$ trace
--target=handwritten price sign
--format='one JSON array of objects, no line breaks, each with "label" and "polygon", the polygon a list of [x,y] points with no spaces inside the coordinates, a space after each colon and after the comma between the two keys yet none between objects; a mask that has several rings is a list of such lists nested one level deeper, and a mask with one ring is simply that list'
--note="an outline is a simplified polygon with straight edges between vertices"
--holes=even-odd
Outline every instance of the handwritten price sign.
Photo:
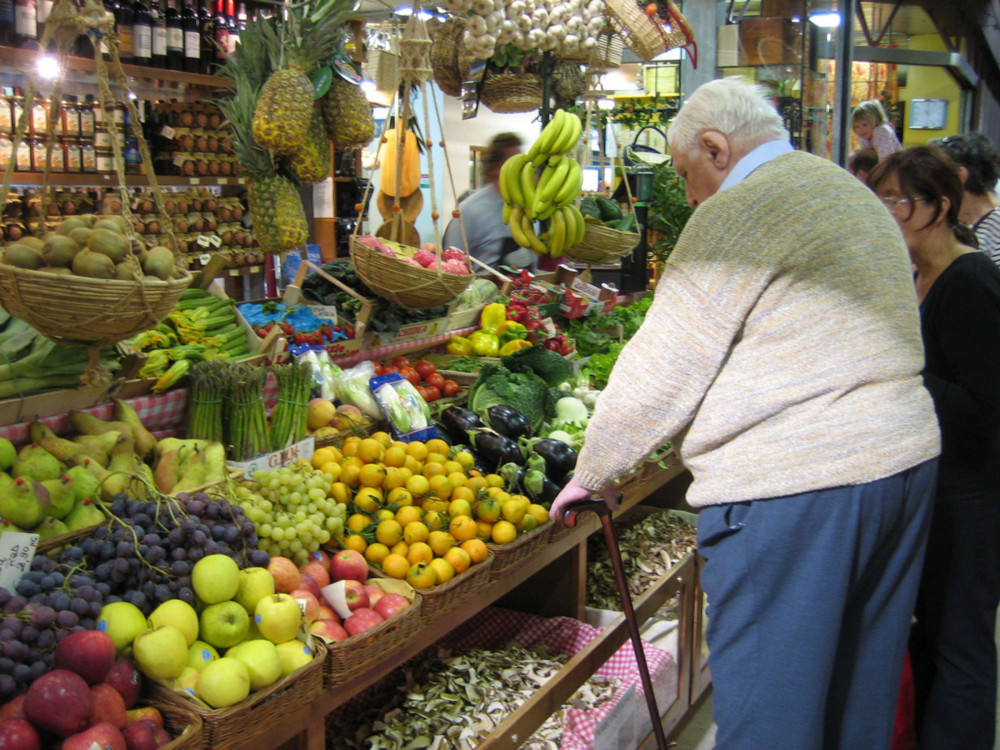
[{"label": "handwritten price sign", "polygon": [[38,534],[6,531],[0,537],[0,586],[12,592],[20,581],[23,574],[29,570],[39,539]]}]

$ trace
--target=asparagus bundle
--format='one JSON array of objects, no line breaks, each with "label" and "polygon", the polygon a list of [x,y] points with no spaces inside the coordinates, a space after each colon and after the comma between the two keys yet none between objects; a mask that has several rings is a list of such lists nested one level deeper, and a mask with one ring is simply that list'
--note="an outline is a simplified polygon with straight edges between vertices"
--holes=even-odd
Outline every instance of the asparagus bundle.
[{"label": "asparagus bundle", "polygon": [[269,438],[263,392],[268,370],[263,367],[234,363],[227,363],[229,402],[227,425],[229,430],[228,443],[231,447],[231,459],[235,461],[247,461],[269,451]]},{"label": "asparagus bundle", "polygon": [[191,378],[192,382],[189,398],[187,432],[187,438],[201,439],[221,443],[224,439],[223,415],[224,405],[228,390],[225,372],[226,365],[221,360],[199,362],[191,368]]},{"label": "asparagus bundle", "polygon": [[312,369],[308,362],[302,362],[271,366],[278,384],[278,400],[271,419],[271,449],[275,451],[283,449],[306,436],[307,428],[307,412],[312,382]]}]

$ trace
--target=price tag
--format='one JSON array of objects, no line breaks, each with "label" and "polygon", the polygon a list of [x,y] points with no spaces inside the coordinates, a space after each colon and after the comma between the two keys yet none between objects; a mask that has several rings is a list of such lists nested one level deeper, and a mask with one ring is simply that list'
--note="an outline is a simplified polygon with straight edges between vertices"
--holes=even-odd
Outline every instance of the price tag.
[{"label": "price tag", "polygon": [[222,243],[221,237],[218,235],[212,235],[208,237],[210,243],[216,248],[221,247]]},{"label": "price tag", "polygon": [[5,588],[9,591],[14,591],[23,574],[29,570],[39,539],[37,534],[7,531],[0,536],[0,587]]},{"label": "price tag", "polygon": [[167,125],[163,127],[161,131],[161,135],[165,138],[173,140],[175,134],[175,130],[171,127]]},{"label": "price tag", "polygon": [[208,236],[204,235],[200,235],[196,240],[196,244],[200,247],[206,248],[210,248],[212,244],[211,240]]},{"label": "price tag", "polygon": [[204,253],[199,256],[199,260],[202,265],[207,265],[211,260],[212,256],[208,253]]},{"label": "price tag", "polygon": [[219,177],[216,182],[220,185],[226,185],[229,183],[228,178],[224,177]]},{"label": "price tag", "polygon": [[178,167],[182,167],[185,162],[189,157],[189,153],[181,152],[174,155],[173,162],[174,166]]},{"label": "price tag", "polygon": [[337,308],[335,306],[321,305],[310,305],[309,309],[318,319],[331,321],[331,325],[336,325],[338,320]]},{"label": "price tag", "polygon": [[190,178],[190,184],[193,185],[199,185],[202,183],[201,182],[200,178]]},{"label": "price tag", "polygon": [[547,317],[540,320],[541,326],[547,337],[555,336],[558,332],[556,325],[551,317]]}]

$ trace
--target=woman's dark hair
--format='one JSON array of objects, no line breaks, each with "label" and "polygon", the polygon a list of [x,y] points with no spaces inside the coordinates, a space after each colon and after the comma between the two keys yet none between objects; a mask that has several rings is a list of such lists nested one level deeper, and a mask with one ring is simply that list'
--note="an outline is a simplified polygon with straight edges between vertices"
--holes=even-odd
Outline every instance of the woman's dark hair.
[{"label": "woman's dark hair", "polygon": [[483,165],[484,171],[488,178],[496,176],[511,150],[521,148],[522,140],[516,133],[505,132],[495,135],[483,154]]},{"label": "woman's dark hair", "polygon": [[930,145],[942,147],[959,166],[963,167],[969,172],[964,189],[973,195],[982,196],[992,190],[1000,177],[1000,152],[986,135],[977,131],[951,136],[930,141]]},{"label": "woman's dark hair", "polygon": [[943,199],[947,197],[949,204],[945,219],[958,240],[967,245],[979,247],[973,230],[958,219],[963,195],[963,188],[956,164],[944,150],[935,146],[916,146],[892,154],[881,161],[868,176],[867,185],[877,192],[879,185],[892,175],[896,176],[903,196],[912,201],[922,200],[934,207],[934,213],[926,227],[938,219],[944,209]]}]

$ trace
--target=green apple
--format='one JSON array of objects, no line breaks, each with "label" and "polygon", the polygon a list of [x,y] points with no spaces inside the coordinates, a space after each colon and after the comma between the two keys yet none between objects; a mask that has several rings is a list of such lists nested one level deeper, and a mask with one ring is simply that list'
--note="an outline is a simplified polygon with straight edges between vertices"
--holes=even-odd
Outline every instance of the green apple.
[{"label": "green apple", "polygon": [[255,610],[254,620],[259,630],[266,638],[274,643],[282,643],[294,638],[299,631],[302,620],[302,612],[296,600],[288,594],[281,593],[266,597],[257,603]]},{"label": "green apple", "polygon": [[243,641],[258,640],[265,639],[258,629],[253,617],[251,615],[247,633]]},{"label": "green apple", "polygon": [[257,567],[242,569],[239,574],[239,589],[234,599],[245,608],[250,615],[254,614],[257,603],[262,599],[276,593],[274,576],[265,568]]},{"label": "green apple", "polygon": [[187,665],[188,647],[186,637],[182,631],[170,625],[163,625],[141,633],[133,642],[133,658],[142,673],[153,679],[164,681],[178,678]]},{"label": "green apple", "polygon": [[198,693],[200,698],[214,708],[220,708],[232,705],[246,699],[250,691],[250,680],[247,668],[240,660],[225,656],[210,663],[201,671],[198,683]]},{"label": "green apple", "polygon": [[200,671],[190,666],[186,666],[178,677],[177,677],[170,683],[173,690],[190,694],[192,696],[197,697],[198,693],[197,688],[200,677]]},{"label": "green apple", "polygon": [[155,628],[165,625],[173,626],[184,635],[188,646],[192,644],[197,640],[199,632],[199,618],[193,607],[189,604],[179,599],[171,599],[160,604],[149,616],[149,623],[151,627]]},{"label": "green apple", "polygon": [[213,554],[202,558],[194,565],[191,575],[192,586],[197,597],[205,603],[210,605],[232,599],[237,593],[239,589],[239,567],[233,559],[225,555],[219,554]]},{"label": "green apple", "polygon": [[71,531],[81,530],[105,522],[107,518],[92,502],[89,497],[84,500],[78,502],[69,513],[62,520]]},{"label": "green apple", "polygon": [[137,636],[147,630],[148,626],[146,618],[138,607],[128,602],[113,602],[103,606],[96,624],[96,629],[105,633],[111,637],[115,645],[117,656],[122,657],[131,657],[133,642]]},{"label": "green apple", "polygon": [[218,653],[214,647],[207,643],[201,640],[196,640],[189,646],[188,653],[188,666],[200,671],[209,663],[220,658]]},{"label": "green apple", "polygon": [[275,645],[282,664],[282,677],[287,676],[298,669],[311,663],[313,658],[313,654],[310,648],[303,642],[296,639]]},{"label": "green apple", "polygon": [[247,668],[250,680],[251,690],[258,690],[274,683],[282,676],[282,662],[275,645],[267,640],[243,641],[226,651],[226,656],[240,660]]},{"label": "green apple", "polygon": [[228,648],[244,640],[249,624],[249,616],[242,606],[233,601],[223,601],[206,607],[201,614],[200,623],[201,638],[208,643],[217,648]]},{"label": "green apple", "polygon": [[7,471],[12,468],[17,458],[17,453],[16,449],[11,441],[5,438],[0,438],[0,470]]}]

